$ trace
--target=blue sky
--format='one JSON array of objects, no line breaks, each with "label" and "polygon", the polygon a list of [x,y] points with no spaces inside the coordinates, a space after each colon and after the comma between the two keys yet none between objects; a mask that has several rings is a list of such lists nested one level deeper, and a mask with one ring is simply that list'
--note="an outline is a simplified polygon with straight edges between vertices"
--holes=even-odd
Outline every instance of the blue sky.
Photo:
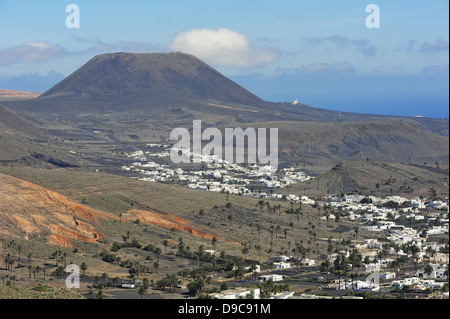
[{"label": "blue sky", "polygon": [[[217,1],[210,0],[124,1],[83,0],[61,1],[0,0],[0,88],[43,92],[77,69],[95,55],[107,52],[125,51],[132,52],[160,52],[181,51],[195,55],[262,98],[273,102],[298,100],[313,106],[336,110],[369,113],[448,118],[449,52],[448,12],[449,1],[356,0],[340,1],[263,0]],[[66,6],[72,3],[78,5],[80,12],[80,28],[66,28]],[[380,28],[367,28],[365,22],[368,14],[365,9],[372,2],[380,7]]]}]

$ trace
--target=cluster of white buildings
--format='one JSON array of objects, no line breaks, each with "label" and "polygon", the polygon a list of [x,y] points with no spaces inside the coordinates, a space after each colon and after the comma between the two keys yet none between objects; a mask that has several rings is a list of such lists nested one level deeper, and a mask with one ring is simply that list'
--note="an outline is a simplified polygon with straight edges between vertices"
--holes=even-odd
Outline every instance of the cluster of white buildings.
[{"label": "cluster of white buildings", "polygon": [[238,288],[229,289],[218,293],[214,293],[209,295],[212,299],[244,299],[250,297],[252,298],[250,299],[260,299],[260,289],[258,288],[252,288],[236,287]]},{"label": "cluster of white buildings", "polygon": [[376,283],[367,281],[355,280],[356,281],[343,280],[339,282],[339,280],[336,280],[331,283],[327,285],[326,286],[327,289],[346,290],[361,291],[377,291],[380,289],[380,285]]},{"label": "cluster of white buildings", "polygon": [[304,258],[299,259],[298,257],[286,256],[282,255],[277,257],[277,261],[273,263],[276,269],[287,269],[292,267],[291,263],[287,261],[297,261],[301,262],[299,264],[307,267],[315,265],[316,261],[314,259]]},{"label": "cluster of white buildings", "polygon": [[[343,197],[329,196],[328,199],[333,207],[339,208],[340,207],[348,211],[366,211],[369,213],[377,213],[382,215],[395,212],[396,210],[392,208],[380,207],[389,202],[394,202],[400,205],[406,202],[408,206],[400,208],[404,212],[414,212],[421,209],[431,208],[436,209],[449,211],[448,203],[441,201],[432,201],[428,202],[426,198],[420,198],[418,197],[411,199],[399,196],[390,196],[383,198],[374,196],[350,195],[346,195]],[[370,199],[370,203],[361,204],[364,198]]]},{"label": "cluster of white buildings", "polygon": [[[401,225],[396,224],[395,219],[402,218],[417,221],[425,221],[429,224],[438,219],[440,220],[440,225],[433,224],[426,231],[426,236],[431,235],[444,234],[449,232],[448,208],[448,203],[441,201],[433,201],[429,202],[425,199],[417,198],[409,199],[399,196],[389,196],[385,198],[381,198],[373,196],[365,197],[361,195],[347,195],[343,197],[328,197],[329,204],[336,209],[340,209],[346,213],[344,218],[366,224],[362,229],[373,231],[378,231],[389,230],[396,239],[410,241],[420,241],[421,234],[415,229]],[[400,204],[401,208],[384,207],[383,205],[389,202],[394,202]],[[423,212],[429,208],[441,210],[443,212]],[[365,198],[371,201],[362,203]],[[330,214],[328,218],[333,219],[334,215]],[[448,217],[443,216],[446,212]]]},{"label": "cluster of white buildings", "polygon": [[[259,191],[252,191],[256,185],[259,188],[264,187],[270,189],[281,189],[292,184],[306,181],[312,178],[304,173],[293,168],[287,168],[276,171],[272,166],[259,166],[255,164],[246,167],[232,163],[214,156],[202,155],[198,155],[201,159],[203,164],[201,169],[191,170],[184,170],[181,168],[172,168],[168,165],[164,164],[159,164],[151,159],[162,158],[170,156],[169,146],[165,144],[148,144],[147,146],[153,149],[157,148],[157,152],[144,151],[140,150],[132,152],[126,154],[128,158],[135,160],[131,165],[123,165],[122,169],[128,171],[132,171],[141,175],[140,180],[154,182],[174,182],[186,185],[190,188],[209,191],[229,193],[229,194],[265,198],[285,199],[294,202],[304,201],[308,203],[311,201],[307,198],[302,198],[293,194],[287,195],[274,194],[273,190],[269,193]],[[189,157],[197,155],[189,153]]]},{"label": "cluster of white buildings", "polygon": [[[448,279],[447,274],[447,269],[449,261],[449,257],[448,253],[439,252],[441,249],[446,248],[446,243],[427,242],[424,238],[412,243],[421,249],[412,256],[418,264],[422,265],[422,268],[415,272],[414,277],[400,279],[393,281],[397,276],[396,272],[386,270],[392,267],[390,264],[400,256],[408,256],[401,248],[394,249],[392,246],[387,251],[389,255],[384,258],[379,258],[378,254],[385,246],[375,238],[363,240],[361,243],[354,244],[354,248],[356,248],[364,260],[369,256],[369,262],[362,264],[368,276],[372,274],[377,273],[379,280],[391,280],[391,284],[401,289],[405,286],[412,286],[416,290],[425,290],[429,288],[442,288],[444,284],[443,281]],[[375,291],[379,289],[379,286],[374,286],[368,281],[356,281],[350,282],[346,280],[340,283],[336,281],[324,287],[331,289],[345,289]],[[411,240],[414,241],[414,237],[405,238],[401,237],[391,236],[386,239],[393,241],[397,244],[401,244]],[[344,250],[329,256],[329,259],[332,263],[338,255],[342,255],[346,257],[350,257],[350,250]],[[431,266],[431,269],[426,269],[426,265]],[[426,255],[428,259],[427,263],[424,259]],[[430,249],[435,252],[430,254]]]},{"label": "cluster of white buildings", "polygon": [[410,278],[405,278],[401,280],[394,281],[393,280],[392,285],[400,289],[401,289],[406,286],[412,286],[412,289],[416,291],[421,291],[429,289],[440,289],[444,286],[444,282],[437,282],[433,279],[425,279],[417,277],[408,277]]},{"label": "cluster of white buildings", "polygon": [[[261,292],[259,288],[250,288],[239,287],[219,292],[220,293],[215,293],[208,295],[213,299],[226,299],[230,300],[251,298],[252,299],[261,299]],[[284,291],[286,292],[281,292],[274,295],[269,298],[271,299],[289,299],[294,295],[294,291]]]},{"label": "cluster of white buildings", "polygon": [[426,272],[424,268],[416,272],[416,276],[421,279],[440,279],[444,280],[449,278],[446,274],[446,272],[448,265],[448,264],[443,263],[445,264],[430,264],[431,268],[431,272],[429,273]]}]

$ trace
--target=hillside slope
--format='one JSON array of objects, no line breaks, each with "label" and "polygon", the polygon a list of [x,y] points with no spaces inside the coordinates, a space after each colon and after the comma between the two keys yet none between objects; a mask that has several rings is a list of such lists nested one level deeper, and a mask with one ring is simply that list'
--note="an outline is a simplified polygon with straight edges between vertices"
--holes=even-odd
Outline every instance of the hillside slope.
[{"label": "hillside slope", "polygon": [[73,246],[73,241],[82,241],[94,243],[105,236],[98,230],[101,226],[100,222],[104,219],[118,219],[114,215],[89,208],[73,201],[67,197],[32,183],[0,173],[0,234],[18,236],[27,239],[31,237],[44,239],[50,244],[66,246]]},{"label": "hillside slope", "polygon": [[0,134],[5,134],[27,136],[32,135],[38,137],[42,137],[46,134],[44,131],[33,126],[30,121],[24,118],[24,116],[10,109],[5,106],[0,104]]},{"label": "hillside slope", "polygon": [[72,153],[70,153],[71,148],[66,146],[62,147],[55,141],[55,137],[48,133],[45,129],[39,128],[33,125],[33,118],[29,116],[25,116],[10,109],[0,104],[0,165],[35,165],[49,167],[70,167],[80,164],[80,159]]},{"label": "hillside slope", "polygon": [[[37,240],[48,244],[69,247],[79,247],[80,243],[88,243],[95,244],[109,242],[117,235],[117,229],[121,229],[120,225],[113,224],[111,222],[140,220],[144,224],[165,229],[175,229],[196,237],[210,239],[216,237],[221,240],[221,236],[214,235],[202,230],[197,229],[195,224],[189,220],[153,207],[136,205],[137,209],[129,205],[119,216],[109,212],[107,208],[113,209],[114,202],[120,203],[120,197],[116,196],[115,200],[102,194],[105,189],[96,194],[90,194],[87,200],[80,200],[92,206],[100,206],[99,210],[72,199],[78,197],[71,191],[67,192],[70,197],[37,184],[2,173],[0,173],[0,235],[13,236]],[[109,205],[98,205],[98,200],[102,200],[108,197]],[[85,186],[84,180],[79,180],[83,185],[92,191],[93,186]],[[127,227],[124,223],[123,233]],[[44,176],[50,176],[41,171]],[[65,183],[65,179],[59,182]],[[61,171],[59,175],[65,174]],[[74,179],[77,174],[73,174]],[[129,201],[125,200],[122,204]]]},{"label": "hillside slope", "polygon": [[45,143],[47,140],[47,135],[44,130],[39,129],[35,127],[21,115],[2,105],[0,105],[0,161],[6,161],[15,160],[29,156],[33,153],[42,153],[42,148],[40,143]]},{"label": "hillside slope", "polygon": [[411,123],[392,121],[337,122],[291,122],[270,122],[250,124],[245,124],[244,127],[264,127],[268,128],[275,127],[279,129],[279,156],[281,164],[292,165],[297,165],[306,167],[315,173],[324,173],[320,170],[321,166],[327,171],[340,162],[345,160],[357,161],[366,160],[390,162],[399,162],[421,164],[425,162],[433,163],[437,161],[446,163],[449,159],[449,150],[448,137],[443,137],[422,129]]},{"label": "hillside slope", "polygon": [[396,163],[387,163],[368,160],[370,161],[343,161],[327,172],[323,174],[313,181],[290,186],[283,190],[284,193],[290,193],[305,194],[311,196],[339,195],[342,193],[360,193],[364,195],[372,195],[380,197],[392,196],[391,194],[403,196],[407,198],[412,198],[421,196],[432,199],[431,190],[435,189],[439,197],[448,197],[449,189],[448,165],[440,165],[438,168],[435,163],[427,163],[427,165],[416,165]]},{"label": "hillside slope", "polygon": [[14,90],[0,89],[0,102],[1,100],[18,99],[22,99],[35,98],[37,97],[41,94],[39,93]]}]

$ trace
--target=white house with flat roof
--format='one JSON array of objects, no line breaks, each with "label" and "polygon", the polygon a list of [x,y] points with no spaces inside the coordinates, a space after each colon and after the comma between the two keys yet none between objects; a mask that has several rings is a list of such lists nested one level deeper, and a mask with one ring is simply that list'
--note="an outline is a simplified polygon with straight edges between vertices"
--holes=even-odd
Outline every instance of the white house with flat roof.
[{"label": "white house with flat roof", "polygon": [[291,298],[294,294],[294,291],[287,291],[285,292],[281,292],[276,294],[269,299],[287,299]]},{"label": "white house with flat roof", "polygon": [[262,282],[265,282],[271,280],[274,282],[281,281],[285,278],[284,277],[283,275],[274,274],[270,274],[268,275],[263,275],[258,277],[258,280]]},{"label": "white house with flat roof", "polygon": [[394,272],[387,272],[380,274],[380,279],[384,280],[393,279],[396,277],[396,273]]},{"label": "white house with flat roof", "polygon": [[426,274],[425,269],[418,270],[415,275],[420,278],[429,279],[446,279],[447,277],[445,274],[446,268],[447,270],[447,265],[445,264],[430,264],[432,268],[432,272],[430,274]]},{"label": "white house with flat roof", "polygon": [[260,299],[260,289],[258,288],[252,288],[239,287],[227,290],[226,290],[219,293],[210,294],[209,296],[213,299],[238,299],[247,298],[251,295],[251,299]]},{"label": "white house with flat roof", "polygon": [[273,263],[276,269],[286,269],[291,268],[291,264],[290,263],[282,262],[275,262]]}]

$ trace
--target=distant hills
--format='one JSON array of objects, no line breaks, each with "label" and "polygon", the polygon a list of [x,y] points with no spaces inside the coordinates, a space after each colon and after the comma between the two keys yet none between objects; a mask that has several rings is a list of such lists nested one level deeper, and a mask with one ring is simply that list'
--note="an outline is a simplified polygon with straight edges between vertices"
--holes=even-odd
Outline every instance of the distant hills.
[{"label": "distant hills", "polygon": [[33,142],[39,139],[44,139],[45,133],[44,131],[33,126],[30,121],[26,120],[23,116],[0,104],[0,160],[12,160],[23,157],[29,156],[33,149],[37,149],[39,147]]},{"label": "distant hills", "polygon": [[[2,107],[0,125],[4,132],[22,132],[29,140],[38,139],[42,132],[48,133],[47,128],[52,127],[51,133],[65,140],[92,141],[120,143],[131,136],[137,141],[167,140],[171,129],[181,126],[192,127],[192,119],[202,119],[205,125],[222,128],[242,126],[265,127],[278,127],[280,131],[280,153],[285,161],[297,163],[320,164],[330,168],[341,160],[364,160],[368,158],[381,161],[413,161],[417,163],[440,161],[448,161],[449,153],[448,141],[449,131],[449,119],[433,119],[414,117],[401,117],[342,112],[316,108],[300,103],[296,105],[289,103],[272,103],[264,101],[192,55],[180,53],[167,53],[137,54],[120,52],[100,55],[93,58],[72,74],[37,98],[19,100],[13,99],[1,102],[9,108]],[[40,130],[20,120],[22,115],[26,115]],[[9,149],[15,152],[12,141],[10,136]],[[101,136],[92,132],[105,132]]]},{"label": "distant hills", "polygon": [[0,165],[18,164],[25,165],[35,165],[47,167],[70,167],[75,166],[78,161],[65,147],[61,148],[55,141],[55,137],[50,134],[47,130],[34,126],[33,119],[16,112],[0,104]]},{"label": "distant hills", "polygon": [[31,92],[27,92],[15,90],[12,90],[0,89],[0,100],[11,99],[18,99],[35,98],[39,96],[40,94],[41,93]]},{"label": "distant hills", "polygon": [[424,162],[433,163],[437,161],[443,163],[448,161],[449,148],[448,143],[448,137],[441,136],[419,128],[416,124],[391,120],[378,121],[342,122],[271,122],[246,124],[246,126],[269,127],[278,127],[281,147],[279,152],[282,157],[295,163],[302,163],[311,166],[318,166],[335,161],[349,160],[364,161],[368,159],[372,161],[414,163],[423,164]]},{"label": "distant hills", "polygon": [[37,129],[28,121],[24,117],[24,116],[10,109],[5,106],[0,104],[0,132],[7,135],[9,130],[13,130],[15,134],[21,133],[24,134],[28,134],[39,135],[43,133],[42,131]]},{"label": "distant hills", "polygon": [[169,123],[174,119],[215,119],[220,115],[220,122],[233,123],[272,121],[317,121],[324,122],[373,121],[390,119],[412,123],[425,130],[429,130],[439,135],[448,136],[448,120],[407,117],[399,117],[342,112],[316,108],[301,103],[294,105],[287,103],[272,103],[264,101],[194,56],[182,53],[146,53],[140,54],[119,52],[99,55],[93,58],[73,73],[37,98],[22,100],[8,100],[3,103],[19,112],[29,112],[43,115],[70,116],[75,113],[79,115],[84,114],[127,113],[126,118],[137,117],[167,118]]},{"label": "distant hills", "polygon": [[427,163],[427,165],[415,165],[389,162],[365,161],[343,161],[316,179],[307,182],[291,185],[282,191],[286,194],[294,193],[307,194],[310,196],[324,196],[325,194],[360,193],[364,195],[369,195],[381,197],[390,196],[394,194],[411,198],[422,196],[425,198],[432,198],[430,190],[435,189],[439,195],[447,193],[449,188],[448,177],[448,166],[439,166],[434,163]]}]

